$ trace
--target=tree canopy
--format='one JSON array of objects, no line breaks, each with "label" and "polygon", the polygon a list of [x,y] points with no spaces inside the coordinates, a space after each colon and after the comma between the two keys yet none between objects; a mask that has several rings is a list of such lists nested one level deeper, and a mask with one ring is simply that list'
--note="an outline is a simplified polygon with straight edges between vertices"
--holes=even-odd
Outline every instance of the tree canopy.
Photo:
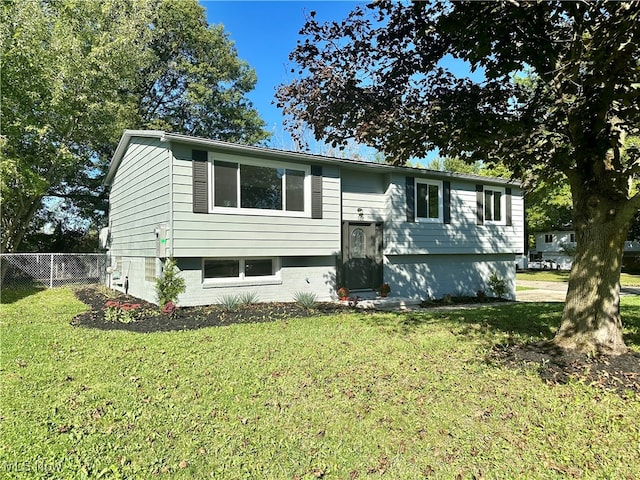
[{"label": "tree canopy", "polygon": [[[510,2],[416,2],[410,5],[382,0],[363,8],[357,7],[344,22],[316,23],[313,11],[290,58],[300,66],[301,78],[280,87],[277,96],[283,111],[297,121],[302,119],[313,128],[317,138],[341,144],[351,137],[374,146],[398,162],[421,156],[437,147],[443,155],[494,159],[512,165],[517,174],[543,163],[567,170],[576,163],[575,147],[597,146],[601,157],[614,146],[619,152],[625,134],[634,135],[638,128],[637,41],[638,3],[588,2],[524,2],[519,7]],[[465,77],[459,78],[441,61],[453,57],[467,61],[472,71],[483,69],[485,80],[479,83]],[[529,70],[535,82],[534,87],[513,81],[515,74]]]},{"label": "tree canopy", "polygon": [[0,8],[1,94],[2,135],[0,139],[0,193],[2,200],[2,227],[0,251],[15,251],[28,231],[35,213],[42,208],[42,198],[49,196],[64,198],[70,206],[80,208],[87,216],[104,214],[105,196],[100,186],[101,176],[124,128],[161,128],[173,132],[252,144],[267,138],[264,123],[245,96],[255,85],[256,73],[243,61],[237,58],[237,52],[221,26],[208,26],[203,9],[195,0],[66,0],[50,1],[22,0],[4,2]]},{"label": "tree canopy", "polygon": [[[629,227],[640,206],[640,151],[627,140],[640,134],[640,2],[628,2],[397,2],[383,0],[354,9],[343,22],[318,23],[312,11],[301,32],[302,38],[290,57],[299,67],[299,78],[277,90],[278,104],[294,123],[308,123],[318,138],[340,145],[352,138],[383,151],[396,164],[438,148],[443,155],[460,157],[468,161],[502,162],[519,178],[534,184],[544,173],[545,182],[567,177],[572,195],[572,218],[578,245],[561,327],[555,340],[558,345],[586,350],[625,352],[619,309],[619,277],[623,246]],[[472,71],[483,71],[483,80],[457,75],[447,65],[450,58],[464,60]],[[530,81],[517,80],[524,72]]]}]

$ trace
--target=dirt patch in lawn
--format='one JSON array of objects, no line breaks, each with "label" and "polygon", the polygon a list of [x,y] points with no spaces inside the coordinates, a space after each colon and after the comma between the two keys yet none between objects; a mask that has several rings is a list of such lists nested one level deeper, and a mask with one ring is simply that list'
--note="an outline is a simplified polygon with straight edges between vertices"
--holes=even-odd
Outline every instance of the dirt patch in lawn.
[{"label": "dirt patch in lawn", "polygon": [[535,366],[543,380],[550,384],[565,384],[572,380],[616,391],[624,396],[632,392],[640,393],[640,354],[632,351],[622,355],[614,356],[581,354],[571,350],[563,349],[548,342],[533,344],[496,346],[489,356],[489,360],[514,368],[520,368],[526,366]]},{"label": "dirt patch in lawn", "polygon": [[[254,323],[339,313],[350,308],[340,304],[330,303],[316,303],[312,308],[308,309],[295,302],[271,303],[259,303],[240,305],[236,308],[229,310],[220,305],[200,307],[179,307],[171,314],[161,313],[158,306],[120,292],[93,287],[85,287],[74,291],[77,298],[92,309],[73,318],[71,325],[108,330],[123,330],[144,333],[164,331],[189,330],[213,326],[226,326],[239,323]],[[109,318],[108,309],[118,308],[130,313],[121,321]]]}]

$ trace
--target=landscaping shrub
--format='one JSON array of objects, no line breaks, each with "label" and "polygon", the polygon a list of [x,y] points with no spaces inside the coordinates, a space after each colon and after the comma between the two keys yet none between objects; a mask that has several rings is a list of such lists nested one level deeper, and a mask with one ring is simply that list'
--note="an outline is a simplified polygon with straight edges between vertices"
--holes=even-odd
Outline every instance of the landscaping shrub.
[{"label": "landscaping shrub", "polygon": [[299,291],[294,293],[294,301],[306,309],[312,309],[317,302],[317,294],[310,292],[301,292]]},{"label": "landscaping shrub", "polygon": [[257,292],[253,291],[249,292],[245,292],[239,295],[238,297],[240,304],[245,305],[249,305],[257,303],[259,299]]},{"label": "landscaping shrub", "polygon": [[226,294],[221,297],[220,301],[220,305],[228,312],[233,312],[239,309],[242,303],[240,296],[232,294]]},{"label": "landscaping shrub", "polygon": [[494,293],[496,297],[500,298],[504,297],[507,291],[506,281],[500,277],[498,275],[496,271],[493,271],[489,279],[489,286],[490,290]]},{"label": "landscaping shrub", "polygon": [[179,271],[173,258],[167,258],[161,277],[157,278],[155,284],[156,295],[157,295],[159,305],[163,307],[169,302],[176,304],[178,299],[178,296],[186,290],[185,282],[183,278],[178,276]]},{"label": "landscaping shrub", "polygon": [[137,311],[141,306],[141,304],[137,304],[125,302],[119,302],[110,300],[105,303],[105,319],[110,322],[129,323],[137,321]]}]

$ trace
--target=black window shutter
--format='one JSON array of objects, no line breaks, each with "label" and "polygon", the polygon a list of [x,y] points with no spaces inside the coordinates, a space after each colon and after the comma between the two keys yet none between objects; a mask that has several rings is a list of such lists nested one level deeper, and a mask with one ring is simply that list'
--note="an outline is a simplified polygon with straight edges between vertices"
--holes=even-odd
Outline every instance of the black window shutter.
[{"label": "black window shutter", "polygon": [[323,187],[322,166],[311,166],[311,218],[316,219],[321,219],[323,216]]},{"label": "black window shutter", "polygon": [[484,225],[484,190],[483,185],[478,184],[476,187],[476,193],[477,215],[477,225]]},{"label": "black window shutter", "polygon": [[415,181],[414,177],[406,176],[406,218],[407,222],[415,222]]},{"label": "black window shutter", "polygon": [[443,222],[446,224],[450,224],[451,222],[450,199],[451,195],[451,186],[450,181],[443,181]]},{"label": "black window shutter", "polygon": [[506,188],[505,191],[505,197],[506,221],[506,225],[509,226],[513,225],[512,214],[512,194],[511,196],[512,191],[511,188]]},{"label": "black window shutter", "polygon": [[207,164],[208,156],[207,151],[197,150],[192,150],[192,168],[193,202],[193,213],[208,213],[208,162]]}]

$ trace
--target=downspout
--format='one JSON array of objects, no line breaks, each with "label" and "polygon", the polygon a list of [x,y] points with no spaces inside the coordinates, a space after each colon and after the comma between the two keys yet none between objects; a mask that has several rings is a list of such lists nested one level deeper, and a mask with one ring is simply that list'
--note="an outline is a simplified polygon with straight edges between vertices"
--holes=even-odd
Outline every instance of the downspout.
[{"label": "downspout", "polygon": [[173,258],[174,254],[174,184],[174,158],[171,146],[171,143],[169,143],[167,151],[169,163],[169,199],[170,197],[169,206],[169,233],[168,237],[169,243],[169,257]]},{"label": "downspout", "polygon": [[340,242],[340,251],[336,259],[336,283],[335,288],[336,290],[342,286],[346,286],[345,282],[344,267],[344,254],[345,244],[343,208],[343,195],[344,197],[343,187],[342,168],[338,166],[339,196],[339,217],[338,221]]},{"label": "downspout", "polygon": [[169,245],[168,249],[167,256],[173,258],[174,248],[174,187],[173,183],[174,171],[174,157],[172,151],[172,144],[165,136],[161,136],[160,141],[166,144],[168,168],[168,183],[169,181],[168,190],[169,201],[168,212],[168,222],[167,220],[168,231],[166,234],[167,238],[166,239]]}]

